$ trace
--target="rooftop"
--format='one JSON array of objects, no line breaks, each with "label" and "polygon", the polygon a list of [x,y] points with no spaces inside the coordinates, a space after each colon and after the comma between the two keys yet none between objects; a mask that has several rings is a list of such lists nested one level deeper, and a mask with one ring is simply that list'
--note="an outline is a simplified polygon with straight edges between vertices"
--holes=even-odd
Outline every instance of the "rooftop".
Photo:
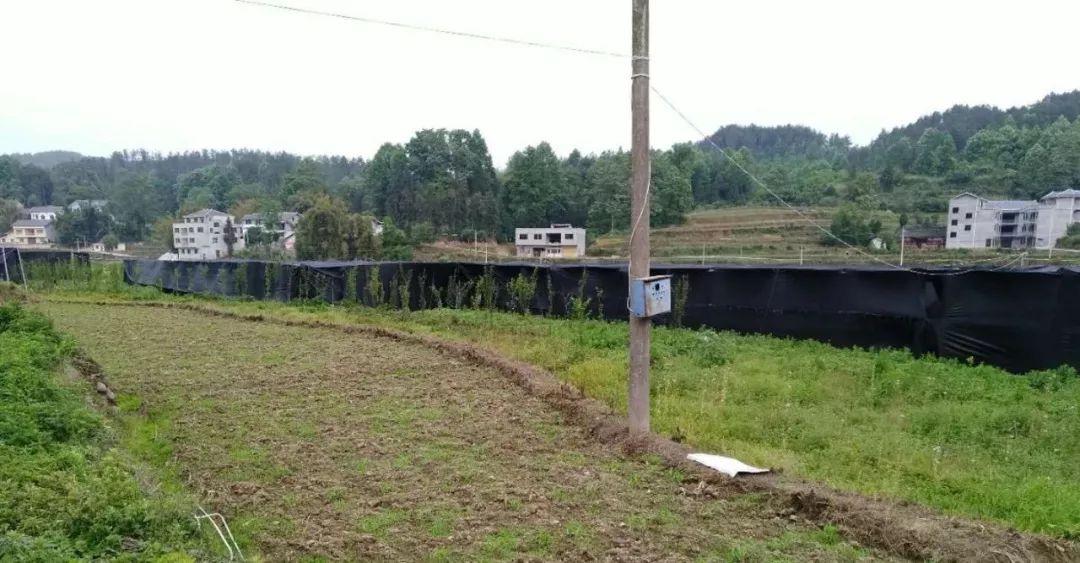
[{"label": "rooftop", "polygon": [[945,238],[947,231],[947,227],[943,226],[922,225],[904,226],[904,233],[905,237],[914,238]]},{"label": "rooftop", "polygon": [[58,213],[64,211],[64,207],[48,205],[50,206],[38,206],[32,207],[27,210],[28,213]]},{"label": "rooftop", "polygon": [[52,221],[47,220],[29,219],[21,219],[16,221],[11,225],[14,227],[46,227],[52,224]]},{"label": "rooftop", "polygon": [[1052,191],[1044,196],[1042,199],[1069,198],[1075,198],[1080,197],[1080,190],[1072,189],[1065,189],[1067,190],[1056,191]]},{"label": "rooftop", "polygon": [[213,217],[214,216],[226,216],[229,214],[219,211],[212,209],[206,208],[183,216],[186,218]]},{"label": "rooftop", "polygon": [[1037,202],[1033,200],[984,200],[984,208],[1003,210],[1018,210],[1038,206]]}]

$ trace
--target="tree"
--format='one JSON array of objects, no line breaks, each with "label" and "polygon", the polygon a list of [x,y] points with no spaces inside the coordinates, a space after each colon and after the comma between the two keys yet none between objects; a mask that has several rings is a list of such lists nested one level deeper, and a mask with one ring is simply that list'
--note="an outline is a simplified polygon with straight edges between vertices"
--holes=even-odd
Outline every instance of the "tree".
[{"label": "tree", "polygon": [[22,208],[18,201],[10,199],[0,199],[0,234],[8,232],[13,224],[19,217]]},{"label": "tree", "polygon": [[[867,246],[873,238],[877,237],[881,229],[881,222],[871,217],[868,212],[855,206],[849,205],[840,209],[834,216],[829,229],[832,234],[852,246],[861,247]],[[831,236],[823,235],[821,243],[834,246],[842,244]]]},{"label": "tree", "polygon": [[629,226],[630,198],[629,174],[630,170],[629,155],[621,151],[617,153],[603,153],[589,169],[587,181],[591,194],[592,204],[589,209],[587,224],[589,229],[600,234]]},{"label": "tree", "polygon": [[566,222],[566,185],[560,162],[548,143],[543,142],[535,147],[531,146],[514,154],[510,159],[503,180],[503,204],[508,221],[507,230],[517,227],[535,227],[544,226],[553,222]]},{"label": "tree", "polygon": [[233,257],[234,246],[238,239],[235,234],[234,227],[231,218],[227,218],[225,223],[223,235],[223,241],[226,245],[227,249],[227,257]]},{"label": "tree", "polygon": [[120,242],[118,238],[115,234],[109,233],[102,238],[101,241],[102,244],[107,251],[111,251],[117,248]]},{"label": "tree", "polygon": [[325,196],[316,200],[312,208],[301,217],[296,230],[296,252],[299,260],[343,259],[347,257],[346,238],[351,227],[348,215],[344,210],[345,204]]},{"label": "tree", "polygon": [[150,227],[161,214],[161,207],[160,200],[156,198],[150,178],[144,175],[131,173],[125,173],[121,177],[113,191],[109,208],[116,221],[116,233],[125,240],[143,240],[149,233]]},{"label": "tree", "polygon": [[361,214],[349,214],[348,229],[346,233],[346,258],[351,260],[358,259],[375,260],[381,256],[379,240],[374,233],[372,216]]},{"label": "tree", "polygon": [[153,240],[164,247],[168,253],[176,253],[173,224],[176,221],[174,217],[166,215],[158,218],[154,223],[152,228]]},{"label": "tree", "polygon": [[107,233],[111,232],[113,228],[113,222],[110,216],[91,206],[79,210],[60,214],[55,223],[56,232],[60,243],[69,246],[78,244],[85,245],[98,241]]},{"label": "tree", "polygon": [[383,222],[383,228],[381,246],[382,258],[386,260],[411,260],[413,250],[405,233],[395,225],[392,218],[386,217]]},{"label": "tree", "polygon": [[949,133],[930,127],[925,130],[915,146],[915,160],[912,168],[917,172],[924,174],[932,174],[941,175],[951,170],[955,165],[957,151],[955,142]]},{"label": "tree", "polygon": [[693,198],[690,178],[677,166],[672,161],[670,153],[664,153],[654,152],[652,160],[651,171],[650,220],[652,226],[659,227],[681,223],[685,220],[685,215],[693,208]]},{"label": "tree", "polygon": [[21,186],[25,198],[25,202],[29,205],[48,205],[52,203],[52,199],[54,187],[52,180],[47,171],[42,168],[31,164],[20,167],[18,175],[18,181]]}]

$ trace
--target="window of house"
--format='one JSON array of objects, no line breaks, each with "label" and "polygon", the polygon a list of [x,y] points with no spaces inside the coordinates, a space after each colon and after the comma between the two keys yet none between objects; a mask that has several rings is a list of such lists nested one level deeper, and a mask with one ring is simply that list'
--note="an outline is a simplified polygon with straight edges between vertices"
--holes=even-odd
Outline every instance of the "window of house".
[{"label": "window of house", "polygon": [[964,227],[964,231],[971,231],[971,225],[965,225]]},{"label": "window of house", "polygon": [[953,219],[952,221],[951,219],[951,225],[954,226],[958,225],[958,221],[957,219]]},{"label": "window of house", "polygon": [[214,229],[215,228],[219,228],[220,227],[220,223],[217,221],[216,220],[213,224]]},{"label": "window of house", "polygon": [[953,207],[952,209],[952,213],[957,214],[955,213],[959,213],[959,207]]},{"label": "window of house", "polygon": [[973,214],[971,213],[966,213],[965,216],[966,219],[971,219],[973,216]]},{"label": "window of house", "polygon": [[992,246],[992,239],[989,239],[989,238],[985,240],[985,245],[988,249],[989,248]]},{"label": "window of house", "polygon": [[198,227],[197,230],[197,232],[201,233],[204,232],[203,227]]},{"label": "window of house", "polygon": [[218,243],[218,237],[213,237],[211,242],[215,244]]},{"label": "window of house", "polygon": [[537,233],[533,235],[533,239],[536,240],[542,240],[542,234],[538,233]]},{"label": "window of house", "polygon": [[519,234],[519,240],[526,240],[527,238],[527,234]]},{"label": "window of house", "polygon": [[953,231],[954,232],[950,232],[950,238],[956,238],[957,234],[957,232]]},{"label": "window of house", "polygon": [[574,235],[572,233],[568,233],[564,235],[564,239],[567,240],[572,240],[574,239]]}]

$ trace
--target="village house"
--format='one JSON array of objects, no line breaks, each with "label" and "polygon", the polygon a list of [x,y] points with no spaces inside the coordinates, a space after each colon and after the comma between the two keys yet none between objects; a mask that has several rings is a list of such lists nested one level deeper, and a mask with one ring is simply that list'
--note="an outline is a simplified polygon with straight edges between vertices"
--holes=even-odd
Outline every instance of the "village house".
[{"label": "village house", "polygon": [[992,200],[970,193],[959,194],[950,200],[947,218],[947,231],[946,248],[989,249],[999,248],[1014,249],[1037,248],[1047,249],[1056,246],[1057,240],[1064,236],[1069,225],[1080,221],[1080,190],[1052,191],[1038,200]]},{"label": "village house", "polygon": [[196,212],[184,215],[181,222],[173,223],[173,243],[176,250],[176,259],[193,261],[202,260],[210,260],[228,257],[231,253],[227,241],[228,228],[232,228],[232,236],[236,238],[231,248],[233,252],[244,248],[243,226],[236,225],[232,216],[226,213],[211,209],[203,209]]},{"label": "village house", "polygon": [[553,224],[546,228],[515,228],[515,239],[516,253],[517,257],[546,258],[573,258],[584,257],[586,252],[586,230],[581,228],[575,228],[568,224]]}]

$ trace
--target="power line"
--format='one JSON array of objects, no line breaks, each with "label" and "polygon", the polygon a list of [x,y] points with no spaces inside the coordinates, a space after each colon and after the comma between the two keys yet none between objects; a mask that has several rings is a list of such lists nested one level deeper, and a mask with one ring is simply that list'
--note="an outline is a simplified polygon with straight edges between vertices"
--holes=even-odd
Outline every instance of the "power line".
[{"label": "power line", "polygon": [[509,37],[496,36],[407,23],[403,22],[310,9],[255,0],[234,0],[240,3],[305,14],[336,18],[376,25],[380,25],[415,31],[431,33],[524,46],[571,52],[596,56],[624,59],[632,58],[627,54],[610,51],[526,40]]},{"label": "power line", "polygon": [[650,85],[651,90],[675,113],[689,126],[693,129],[725,158],[744,174],[755,184],[764,190],[781,204],[799,216],[803,220],[819,230],[830,238],[873,261],[897,270],[928,275],[948,276],[965,274],[974,271],[994,271],[1006,268],[1027,256],[1026,252],[1021,254],[999,266],[991,269],[971,269],[954,272],[927,272],[901,266],[885,260],[849,243],[788,202],[734,158],[699,127],[654,86]]}]

